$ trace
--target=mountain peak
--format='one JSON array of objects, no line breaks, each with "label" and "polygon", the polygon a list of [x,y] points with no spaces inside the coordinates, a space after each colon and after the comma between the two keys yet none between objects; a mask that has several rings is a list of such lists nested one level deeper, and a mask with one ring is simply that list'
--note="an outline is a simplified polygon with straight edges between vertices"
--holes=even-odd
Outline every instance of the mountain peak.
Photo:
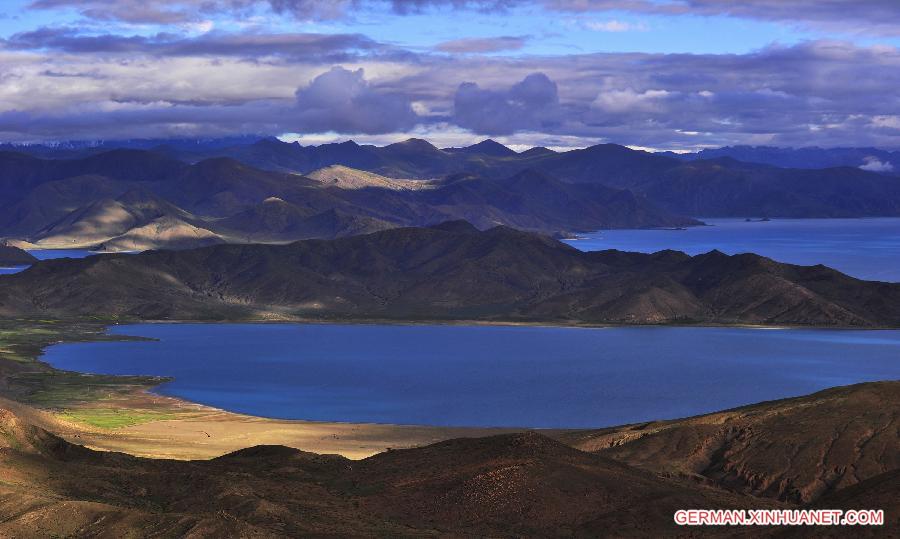
[{"label": "mountain peak", "polygon": [[434,151],[438,148],[426,140],[419,138],[410,138],[403,141],[388,145],[387,148],[393,148],[412,149],[426,151]]},{"label": "mountain peak", "polygon": [[520,153],[519,156],[526,156],[530,157],[556,154],[557,152],[545,147],[539,146],[537,147],[533,147]]},{"label": "mountain peak", "polygon": [[517,155],[516,152],[502,144],[491,139],[486,139],[478,143],[462,148],[461,152],[488,155],[498,157]]}]

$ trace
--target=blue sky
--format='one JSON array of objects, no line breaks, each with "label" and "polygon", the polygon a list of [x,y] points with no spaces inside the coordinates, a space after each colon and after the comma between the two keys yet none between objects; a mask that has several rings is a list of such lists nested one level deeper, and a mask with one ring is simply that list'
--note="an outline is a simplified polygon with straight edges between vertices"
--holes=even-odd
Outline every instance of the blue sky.
[{"label": "blue sky", "polygon": [[522,147],[535,143],[563,147],[610,141],[648,148],[684,150],[728,144],[900,146],[900,104],[894,94],[900,42],[900,17],[886,0],[750,0],[741,3],[705,0],[331,0],[7,0],[0,9],[0,60],[8,76],[0,81],[0,138],[8,140],[177,135],[215,136],[240,132],[281,135],[312,141],[348,138],[382,143],[415,134],[459,144],[488,135]]},{"label": "blue sky", "polygon": [[[753,51],[775,43],[789,45],[811,40],[832,39],[851,41],[864,46],[879,44],[900,46],[900,37],[873,36],[855,31],[827,30],[817,29],[796,21],[771,22],[726,16],[713,16],[636,14],[621,10],[612,10],[595,13],[562,13],[533,5],[501,13],[473,13],[447,7],[399,16],[387,6],[362,9],[346,19],[330,20],[299,20],[289,15],[279,15],[260,7],[254,10],[254,17],[235,17],[230,14],[202,14],[200,18],[211,23],[215,31],[240,31],[250,28],[255,31],[280,32],[361,33],[377,40],[413,48],[428,49],[439,43],[462,38],[487,38],[499,36],[526,37],[525,47],[515,51],[501,51],[496,54],[563,55],[577,53],[606,52],[688,53],[739,54]],[[7,0],[0,12],[0,35],[7,37],[19,32],[44,26],[74,26],[98,33],[113,32],[124,34],[151,35],[160,32],[197,32],[206,27],[201,23],[178,25],[143,23],[132,24],[115,21],[93,21],[86,19],[73,7],[48,10],[28,9],[33,0]]]}]

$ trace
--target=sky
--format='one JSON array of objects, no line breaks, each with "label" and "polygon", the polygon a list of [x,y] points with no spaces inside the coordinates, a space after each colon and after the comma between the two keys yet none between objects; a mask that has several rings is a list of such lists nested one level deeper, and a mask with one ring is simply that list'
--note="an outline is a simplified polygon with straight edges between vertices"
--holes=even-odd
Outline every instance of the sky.
[{"label": "sky", "polygon": [[728,145],[900,147],[900,7],[895,0],[465,0],[1,0],[0,5],[0,141],[15,142],[180,137],[207,138],[238,134],[274,136],[307,144],[344,140],[380,144],[421,136],[440,146],[462,146],[490,137],[519,149],[537,145],[566,149],[606,142],[657,150],[687,151]]}]

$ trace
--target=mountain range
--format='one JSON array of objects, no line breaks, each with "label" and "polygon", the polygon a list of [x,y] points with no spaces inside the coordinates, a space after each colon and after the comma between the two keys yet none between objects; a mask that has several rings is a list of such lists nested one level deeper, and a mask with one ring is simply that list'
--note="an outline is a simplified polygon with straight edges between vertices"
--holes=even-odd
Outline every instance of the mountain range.
[{"label": "mountain range", "polygon": [[692,257],[674,250],[648,254],[613,251],[583,252],[551,238],[500,226],[482,232],[462,220],[424,228],[399,228],[334,240],[307,240],[285,245],[221,245],[181,251],[154,251],[136,255],[97,255],[86,258],[41,261],[22,273],[0,278],[0,316],[48,316],[66,318],[93,316],[133,319],[270,319],[373,320],[467,320],[569,324],[766,324],[847,327],[900,327],[900,284],[860,281],[823,266],[806,267],[783,264],[752,254],[729,256],[716,251]]},{"label": "mountain range", "polygon": [[228,242],[283,242],[309,238],[330,238],[400,226],[424,225],[463,217],[484,228],[500,224],[555,234],[611,228],[673,227],[696,225],[700,222],[662,210],[630,191],[598,185],[566,183],[538,171],[524,170],[504,178],[490,180],[464,173],[432,181],[393,178],[332,164],[306,175],[257,169],[227,157],[210,158],[191,164],[143,150],[116,150],[78,159],[47,160],[14,153],[0,153],[0,235],[20,241],[19,245],[44,248],[105,248],[109,250],[139,250],[151,248],[181,248]]},{"label": "mountain range", "polygon": [[685,160],[729,158],[744,162],[764,164],[785,168],[808,169],[818,169],[838,167],[854,167],[875,172],[897,175],[900,171],[900,151],[891,151],[870,147],[857,147],[825,148],[815,147],[787,148],[767,146],[727,146],[727,147],[703,149],[697,152],[685,153],[664,152],[667,155]]},{"label": "mountain range", "polygon": [[19,241],[18,245],[49,248],[82,247],[128,250],[155,248],[186,248],[218,243],[287,242],[310,238],[331,238],[401,226],[425,226],[453,219],[464,219],[483,229],[502,225],[559,236],[608,228],[684,227],[701,224],[688,216],[725,217],[863,217],[900,215],[900,182],[896,177],[854,167],[784,168],[721,157],[690,160],[605,144],[560,153],[540,147],[518,153],[490,139],[469,147],[440,149],[418,138],[382,147],[345,143],[304,146],[269,138],[252,142],[242,139],[203,143],[176,143],[145,149],[94,150],[78,158],[45,159],[14,152],[0,152],[0,236]]}]

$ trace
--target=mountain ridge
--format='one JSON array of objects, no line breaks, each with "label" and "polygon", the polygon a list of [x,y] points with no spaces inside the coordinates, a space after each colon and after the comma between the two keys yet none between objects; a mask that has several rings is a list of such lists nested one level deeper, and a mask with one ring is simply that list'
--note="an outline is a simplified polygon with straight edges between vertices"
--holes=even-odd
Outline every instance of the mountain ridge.
[{"label": "mountain ridge", "polygon": [[249,319],[268,318],[342,320],[452,320],[570,324],[746,324],[846,327],[900,327],[900,284],[859,281],[823,266],[793,266],[750,254],[728,256],[715,251],[693,257],[670,250],[647,254],[613,251],[583,252],[548,237],[501,227],[473,233],[471,226],[452,223],[433,228],[400,228],[332,240],[307,240],[285,245],[225,245],[180,251],[158,251],[135,255],[101,255],[78,260],[43,260],[20,274],[0,277],[0,316],[113,316],[128,319]]}]

